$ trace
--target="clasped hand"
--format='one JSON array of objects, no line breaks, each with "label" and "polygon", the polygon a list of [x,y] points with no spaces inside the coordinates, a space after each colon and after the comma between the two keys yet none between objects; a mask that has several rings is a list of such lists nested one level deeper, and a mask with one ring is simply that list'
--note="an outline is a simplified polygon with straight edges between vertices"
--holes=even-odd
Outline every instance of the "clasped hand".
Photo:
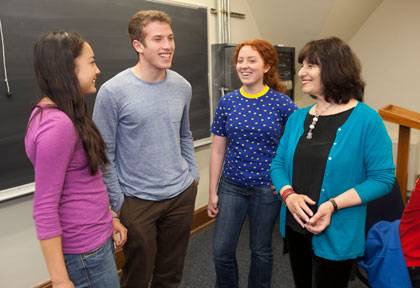
[{"label": "clasped hand", "polygon": [[294,193],[287,197],[286,201],[286,205],[296,221],[301,227],[306,229],[310,232],[314,234],[318,234],[322,232],[329,226],[331,218],[334,208],[330,202],[325,202],[319,206],[317,212],[314,214],[309,206],[310,205],[314,205],[317,203],[306,195]]}]

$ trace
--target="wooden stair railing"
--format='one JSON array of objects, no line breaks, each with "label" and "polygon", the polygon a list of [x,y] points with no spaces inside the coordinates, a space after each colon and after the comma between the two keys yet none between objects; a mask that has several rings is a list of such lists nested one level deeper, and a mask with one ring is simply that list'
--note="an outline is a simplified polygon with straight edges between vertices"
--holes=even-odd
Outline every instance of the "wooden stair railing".
[{"label": "wooden stair railing", "polygon": [[420,129],[420,113],[403,108],[393,105],[388,105],[378,111],[384,121],[395,123],[399,125],[398,147],[397,154],[396,177],[401,189],[402,198],[404,205],[406,202],[407,194],[408,162],[409,151],[410,137],[410,132],[411,128]]}]

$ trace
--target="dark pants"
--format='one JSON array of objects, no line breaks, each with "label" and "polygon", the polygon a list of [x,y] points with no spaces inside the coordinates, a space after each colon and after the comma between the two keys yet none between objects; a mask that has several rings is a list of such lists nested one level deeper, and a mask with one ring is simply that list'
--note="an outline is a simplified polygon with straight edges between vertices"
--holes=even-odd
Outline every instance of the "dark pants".
[{"label": "dark pants", "polygon": [[410,267],[408,268],[413,288],[420,288],[420,267]]},{"label": "dark pants", "polygon": [[278,215],[280,207],[280,202],[278,197],[269,186],[249,188],[236,185],[221,178],[218,191],[219,201],[219,211],[216,218],[213,245],[213,255],[215,264],[216,276],[216,287],[221,288],[238,288],[238,270],[236,258],[236,250],[242,226],[247,215],[249,220],[250,228],[250,237],[251,265],[248,278],[248,287],[257,288],[267,288],[271,287],[272,268],[273,261],[272,248],[272,237],[275,221]]},{"label": "dark pants", "polygon": [[131,288],[147,288],[150,282],[152,288],[170,288],[179,286],[182,278],[183,266],[189,239],[197,189],[197,185],[194,183],[179,195],[171,199],[160,201],[149,201],[131,197],[126,197],[121,211],[121,220],[128,230],[127,242],[123,248],[125,259],[125,264],[123,270],[122,283],[122,287]]},{"label": "dark pants", "polygon": [[289,256],[295,284],[295,288],[342,288],[347,287],[355,260],[353,259],[341,261],[334,261],[315,256],[312,249],[312,234],[304,234],[298,233],[286,226],[286,239],[289,251]]}]

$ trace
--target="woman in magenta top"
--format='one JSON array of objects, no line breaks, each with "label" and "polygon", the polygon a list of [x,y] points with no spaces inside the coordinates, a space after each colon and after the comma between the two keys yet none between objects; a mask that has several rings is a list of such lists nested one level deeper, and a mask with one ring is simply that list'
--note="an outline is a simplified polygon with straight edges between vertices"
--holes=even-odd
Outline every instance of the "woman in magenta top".
[{"label": "woman in magenta top", "polygon": [[91,46],[76,33],[62,32],[53,32],[43,35],[36,43],[34,49],[34,66],[38,84],[43,96],[33,110],[29,120],[25,141],[26,152],[33,165],[35,173],[35,191],[33,209],[36,231],[52,281],[53,287],[119,287],[113,252],[112,235],[117,246],[123,245],[126,239],[126,229],[110,212],[108,196],[100,170],[107,162],[104,150],[104,143],[97,129],[88,114],[84,97],[96,92],[95,81],[99,72]]}]

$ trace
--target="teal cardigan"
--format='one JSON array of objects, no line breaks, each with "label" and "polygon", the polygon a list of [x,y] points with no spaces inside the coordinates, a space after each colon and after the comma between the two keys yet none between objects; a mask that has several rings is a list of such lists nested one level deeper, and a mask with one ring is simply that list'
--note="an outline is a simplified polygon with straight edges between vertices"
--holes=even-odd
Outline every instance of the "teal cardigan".
[{"label": "teal cardigan", "polygon": [[[315,255],[326,259],[335,260],[353,259],[363,255],[365,244],[365,233],[366,203],[384,195],[391,190],[395,180],[394,174],[395,170],[392,155],[392,145],[382,120],[376,111],[360,101],[343,125],[338,128],[334,142],[329,152],[320,194],[318,205],[352,188],[356,190],[362,201],[361,205],[342,209],[333,214],[330,224],[324,232],[313,236],[312,245]],[[288,118],[284,134],[281,140],[271,167],[271,175],[274,186],[278,192],[284,185],[292,185],[293,161],[295,150],[300,138],[304,131],[304,121],[311,107],[307,107],[296,111]],[[280,232],[284,237],[285,229],[286,207],[283,203],[280,215]]]}]

